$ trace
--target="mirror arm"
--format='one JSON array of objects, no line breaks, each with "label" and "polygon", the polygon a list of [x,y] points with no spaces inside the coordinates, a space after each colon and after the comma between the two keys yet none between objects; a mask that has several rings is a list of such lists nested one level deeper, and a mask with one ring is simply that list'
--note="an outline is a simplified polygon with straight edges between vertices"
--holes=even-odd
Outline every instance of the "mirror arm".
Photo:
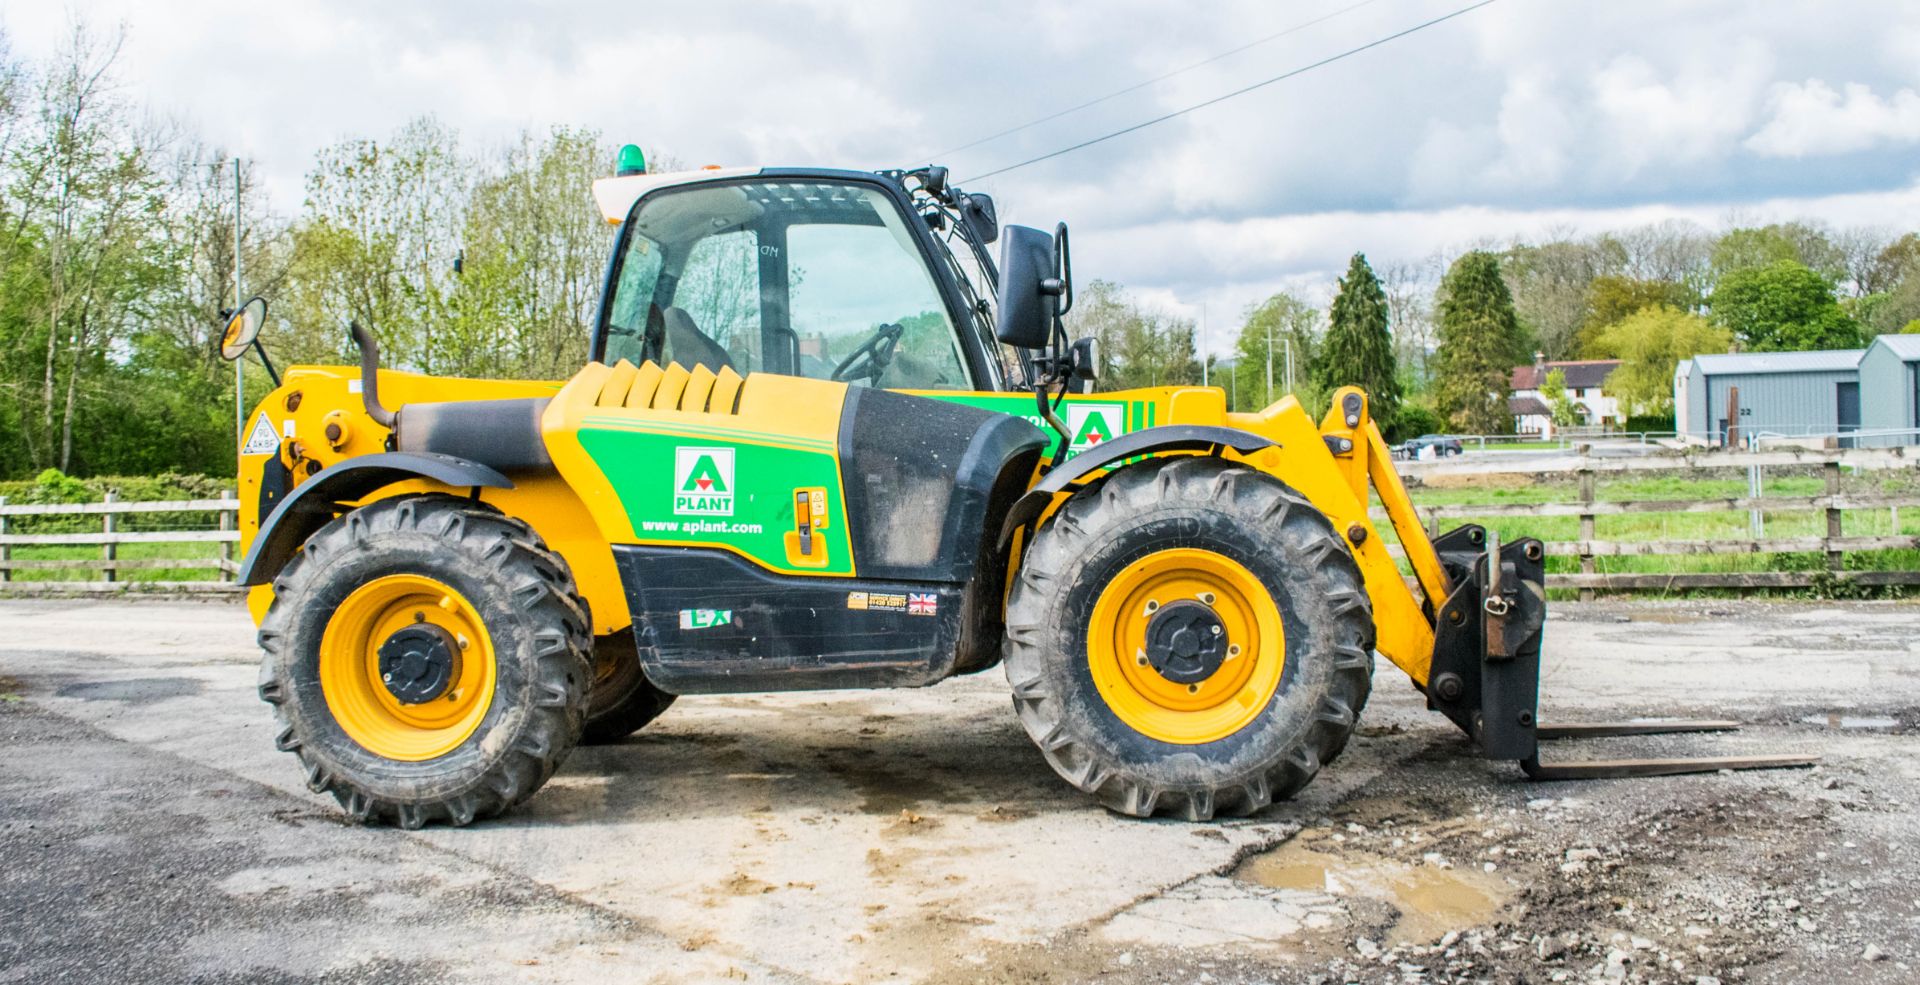
[{"label": "mirror arm", "polygon": [[257,337],[249,344],[261,361],[276,390],[281,386],[281,379],[274,366],[268,357],[265,349],[259,342]]}]

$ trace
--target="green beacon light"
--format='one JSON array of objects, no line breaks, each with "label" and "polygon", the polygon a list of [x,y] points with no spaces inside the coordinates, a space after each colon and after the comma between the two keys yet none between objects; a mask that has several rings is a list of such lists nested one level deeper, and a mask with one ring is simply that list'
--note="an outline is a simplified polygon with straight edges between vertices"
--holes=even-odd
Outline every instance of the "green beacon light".
[{"label": "green beacon light", "polygon": [[641,148],[634,144],[626,144],[619,150],[616,176],[626,176],[646,173],[646,162]]}]

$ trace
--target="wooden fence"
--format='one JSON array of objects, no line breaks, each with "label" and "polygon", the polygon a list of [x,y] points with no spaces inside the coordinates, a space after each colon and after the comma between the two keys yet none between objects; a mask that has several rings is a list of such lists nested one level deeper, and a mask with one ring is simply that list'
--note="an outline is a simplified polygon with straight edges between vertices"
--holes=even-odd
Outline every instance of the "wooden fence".
[{"label": "wooden fence", "polygon": [[[1570,476],[1577,498],[1562,502],[1428,505],[1415,507],[1432,535],[1458,521],[1521,517],[1575,517],[1580,527],[1577,540],[1544,540],[1546,555],[1578,558],[1579,573],[1549,573],[1548,587],[1578,589],[1583,600],[1590,600],[1597,591],[1662,591],[1707,588],[1734,589],[1787,589],[1839,583],[1867,586],[1920,585],[1920,570],[1846,570],[1846,553],[1920,548],[1920,535],[1845,536],[1846,510],[1889,510],[1898,531],[1898,510],[1920,506],[1920,491],[1904,494],[1844,494],[1844,470],[1917,469],[1920,460],[1903,449],[1795,449],[1752,452],[1704,452],[1598,458],[1583,450],[1573,455],[1541,455],[1530,460],[1451,461],[1402,467],[1410,477],[1517,474]],[[1603,501],[1595,496],[1598,475],[1747,469],[1751,491],[1760,491],[1764,469],[1782,467],[1816,471],[1825,480],[1823,494],[1803,497],[1757,495],[1688,499]],[[1745,512],[1756,517],[1789,511],[1814,511],[1824,517],[1824,533],[1819,536],[1628,540],[1602,540],[1596,536],[1597,517],[1636,514],[1684,514]],[[1775,555],[1785,553],[1824,553],[1824,568],[1817,570],[1658,572],[1600,573],[1599,558],[1633,556]]]},{"label": "wooden fence", "polygon": [[[1920,469],[1920,458],[1897,449],[1787,450],[1603,457],[1586,453],[1479,460],[1474,456],[1442,462],[1400,463],[1409,477],[1474,474],[1568,475],[1576,497],[1559,502],[1425,505],[1416,508],[1431,533],[1468,519],[1576,517],[1577,539],[1544,541],[1548,556],[1576,558],[1580,571],[1550,573],[1548,587],[1578,590],[1584,599],[1596,593],[1701,589],[1789,589],[1836,583],[1863,585],[1920,585],[1920,570],[1847,570],[1847,553],[1920,548],[1920,535],[1845,535],[1846,511],[1887,510],[1897,519],[1900,509],[1920,508],[1920,480],[1908,494],[1843,493],[1844,470]],[[149,502],[9,505],[0,497],[0,592],[111,592],[138,589],[168,592],[235,592],[238,500],[229,495],[221,499]],[[1747,469],[1753,477],[1750,489],[1760,490],[1760,470],[1787,466],[1824,477],[1824,492],[1811,496],[1744,496],[1686,499],[1611,501],[1596,496],[1597,477],[1631,473]],[[1595,535],[1598,517],[1634,514],[1777,513],[1810,510],[1825,520],[1821,535],[1695,539],[1604,540]],[[1635,556],[1777,555],[1785,553],[1824,554],[1824,565],[1816,570],[1713,571],[1612,573],[1599,571],[1600,559]],[[164,513],[213,515],[200,529],[166,530],[124,529],[138,516]],[[122,558],[118,548],[132,544],[216,544],[219,549],[193,556]],[[98,531],[19,532],[23,519],[98,517]],[[18,558],[17,548],[98,547],[98,557]],[[135,580],[120,575],[137,569],[203,571],[211,577],[201,580]],[[33,580],[16,574],[71,570],[97,572],[99,580]]]},{"label": "wooden fence", "polygon": [[[230,493],[222,499],[146,502],[121,502],[110,492],[104,502],[81,504],[9,504],[0,496],[0,593],[27,593],[118,592],[132,589],[167,592],[237,592],[243,589],[234,582],[240,566],[236,559],[238,500]],[[131,517],[163,513],[214,514],[210,528],[175,530],[129,530]],[[195,556],[120,558],[120,547],[135,544],[210,544],[218,545],[216,551]],[[81,525],[97,516],[98,532],[18,532],[24,518],[82,518]],[[17,548],[98,546],[98,558],[16,558]],[[203,580],[140,580],[123,578],[120,573],[139,569],[203,571],[212,576]],[[35,579],[16,577],[17,572],[73,570],[99,573],[99,580]]]}]

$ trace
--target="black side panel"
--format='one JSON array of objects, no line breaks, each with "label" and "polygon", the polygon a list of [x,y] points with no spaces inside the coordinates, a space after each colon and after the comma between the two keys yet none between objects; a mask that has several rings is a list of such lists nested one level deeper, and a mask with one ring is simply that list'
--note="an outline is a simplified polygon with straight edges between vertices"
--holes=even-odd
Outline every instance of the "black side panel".
[{"label": "black side panel", "polygon": [[850,388],[838,443],[853,550],[859,572],[881,579],[964,582],[973,578],[982,559],[983,531],[998,533],[1000,516],[988,516],[995,492],[1009,468],[1019,472],[1018,481],[1024,485],[1046,440],[1039,430],[1024,420],[992,411],[881,390]]},{"label": "black side panel", "polygon": [[613,548],[632,609],[643,668],[654,685],[674,694],[923,686],[949,676],[962,623],[962,585],[773,575],[724,550],[620,546]]},{"label": "black side panel", "polygon": [[503,472],[551,471],[553,466],[545,446],[539,422],[551,398],[524,398],[499,400],[412,403],[400,408],[394,442],[397,451],[447,455],[483,464]]}]

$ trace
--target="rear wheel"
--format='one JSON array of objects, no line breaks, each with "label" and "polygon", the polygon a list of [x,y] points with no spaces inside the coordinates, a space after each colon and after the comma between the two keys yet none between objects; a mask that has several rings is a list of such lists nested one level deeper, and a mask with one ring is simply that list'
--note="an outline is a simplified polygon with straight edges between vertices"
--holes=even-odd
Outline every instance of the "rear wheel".
[{"label": "rear wheel", "polygon": [[1199,821],[1218,814],[1245,815],[1296,792],[1343,748],[1370,690],[1373,631],[1370,605],[1349,550],[1323,514],[1285,484],[1253,469],[1208,457],[1159,459],[1122,469],[1068,502],[1035,536],[1009,598],[1006,667],[1021,721],[1059,775],[1115,810],[1141,817],[1164,811]]},{"label": "rear wheel", "polygon": [[470,501],[436,495],[384,500],[350,512],[315,533],[274,582],[274,599],[258,634],[265,653],[259,692],[276,711],[279,748],[298,754],[313,790],[331,793],[356,819],[390,822],[413,828],[438,819],[460,825],[501,811],[529,797],[549,778],[580,736],[587,704],[589,624],[562,561],[544,548],[529,527]]},{"label": "rear wheel", "polygon": [[620,741],[659,717],[674,701],[676,696],[661,690],[648,680],[641,666],[632,632],[628,630],[596,638],[593,650],[594,675],[586,723],[582,738],[582,744],[604,744]]}]

